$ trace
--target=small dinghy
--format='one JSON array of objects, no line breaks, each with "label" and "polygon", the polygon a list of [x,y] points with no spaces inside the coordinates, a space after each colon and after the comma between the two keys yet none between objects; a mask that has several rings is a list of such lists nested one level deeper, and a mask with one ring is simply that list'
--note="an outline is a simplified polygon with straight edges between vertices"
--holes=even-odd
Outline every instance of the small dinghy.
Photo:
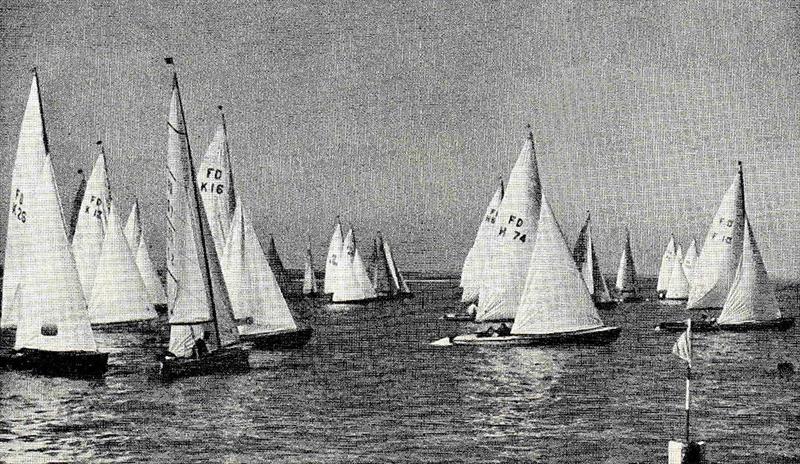
[{"label": "small dinghy", "polygon": [[[206,215],[198,189],[177,78],[173,69],[173,86],[168,119],[168,196],[167,221],[170,226],[167,241],[167,289],[170,330],[169,351],[161,358],[160,373],[165,380],[183,376],[225,373],[249,369],[248,352],[241,347],[237,328],[234,321],[229,297]],[[170,57],[166,63],[173,64]]]},{"label": "small dinghy", "polygon": [[623,252],[620,258],[615,288],[619,302],[628,302],[641,301],[641,297],[638,294],[635,265],[630,242],[630,233],[627,227],[625,229],[625,244],[623,248]]},{"label": "small dinghy", "polygon": [[662,256],[658,277],[656,289],[658,298],[660,299],[664,299],[668,290],[669,280],[673,271],[673,263],[675,259],[676,250],[674,237],[672,234],[666,248]]},{"label": "small dinghy", "polygon": [[409,298],[413,296],[408,287],[402,275],[398,269],[390,246],[388,242],[384,240],[382,233],[378,231],[374,244],[373,256],[370,261],[371,275],[371,279],[378,300],[388,300]]},{"label": "small dinghy", "polygon": [[611,309],[615,307],[617,303],[612,298],[605,279],[601,272],[599,262],[595,250],[591,230],[591,215],[587,212],[587,219],[579,234],[573,249],[573,256],[596,307],[600,309]]},{"label": "small dinghy", "polygon": [[503,324],[500,329],[453,337],[452,343],[456,345],[479,345],[520,346],[566,344],[608,344],[620,336],[620,328],[604,326],[580,272],[575,264],[573,256],[567,245],[562,232],[544,195],[542,195],[537,234],[529,267],[525,287],[513,326],[508,331]]}]

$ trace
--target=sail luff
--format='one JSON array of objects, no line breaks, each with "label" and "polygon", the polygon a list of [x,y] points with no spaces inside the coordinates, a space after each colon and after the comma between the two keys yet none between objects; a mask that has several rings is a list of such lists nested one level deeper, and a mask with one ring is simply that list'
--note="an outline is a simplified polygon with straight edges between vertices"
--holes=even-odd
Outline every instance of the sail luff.
[{"label": "sail luff", "polygon": [[75,232],[81,209],[81,207],[87,184],[87,180],[81,168],[77,171],[81,176],[78,187],[72,205],[70,216],[70,220],[68,224],[67,236],[69,241],[71,242]]},{"label": "sail luff", "polygon": [[612,301],[611,295],[604,277],[602,274],[597,256],[595,250],[591,228],[591,224],[587,217],[587,222],[589,222],[587,230],[588,242],[588,254],[591,260],[592,266],[592,275],[593,283],[592,288],[593,292],[591,292],[593,299],[596,303],[606,303]]}]

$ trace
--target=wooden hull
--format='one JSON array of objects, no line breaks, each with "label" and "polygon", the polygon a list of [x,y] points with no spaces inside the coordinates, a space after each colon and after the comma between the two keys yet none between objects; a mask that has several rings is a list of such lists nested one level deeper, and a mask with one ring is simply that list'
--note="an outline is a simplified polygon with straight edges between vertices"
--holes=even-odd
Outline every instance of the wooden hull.
[{"label": "wooden hull", "polygon": [[72,378],[90,378],[101,377],[106,373],[108,362],[108,353],[90,352],[79,351],[75,352],[61,352],[27,349],[23,349],[4,356],[2,360],[7,368],[15,370],[30,370],[39,374]]},{"label": "wooden hull", "polygon": [[[659,323],[655,329],[656,331],[673,332],[684,332],[687,327],[685,319],[684,321],[671,321]],[[719,330],[719,328],[713,319],[704,321],[702,320],[692,320],[692,332],[707,332]]]},{"label": "wooden hull", "polygon": [[750,321],[733,324],[717,324],[720,330],[739,332],[754,331],[771,330],[784,331],[794,326],[795,322],[795,318],[791,317],[785,317],[767,321]]},{"label": "wooden hull", "polygon": [[345,304],[350,305],[363,304],[367,304],[379,300],[379,298],[375,297],[377,298],[362,299],[358,300],[349,300],[339,301],[333,300],[331,297],[331,303],[336,304]]},{"label": "wooden hull", "polygon": [[243,342],[251,343],[254,348],[267,350],[274,349],[295,349],[300,348],[307,344],[313,333],[313,329],[309,327],[299,329],[267,333],[242,335],[240,337]]},{"label": "wooden hull", "polygon": [[216,374],[227,374],[244,371],[250,369],[248,352],[240,347],[229,347],[220,349],[199,358],[179,358],[165,357],[161,359],[160,366],[160,374],[164,380],[168,380],[183,377]]},{"label": "wooden hull", "polygon": [[600,328],[571,332],[541,335],[520,335],[498,336],[480,336],[476,334],[460,335],[452,339],[453,345],[477,345],[500,346],[533,346],[556,345],[599,345],[608,344],[616,340],[622,331],[619,327],[600,327]]}]

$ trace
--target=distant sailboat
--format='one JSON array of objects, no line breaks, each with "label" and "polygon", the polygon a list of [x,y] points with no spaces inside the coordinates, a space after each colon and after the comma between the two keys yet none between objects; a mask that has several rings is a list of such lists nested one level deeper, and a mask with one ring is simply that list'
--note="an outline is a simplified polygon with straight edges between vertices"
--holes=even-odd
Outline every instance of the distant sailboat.
[{"label": "distant sailboat", "polygon": [[324,294],[333,294],[340,286],[341,280],[338,276],[338,267],[342,257],[343,245],[343,237],[341,229],[340,217],[336,215],[335,227],[329,245],[328,252],[326,258],[324,282]]},{"label": "distant sailboat", "polygon": [[170,333],[169,352],[161,361],[161,374],[166,378],[249,368],[248,353],[239,346],[239,337],[230,302],[205,211],[201,205],[179,89],[177,75],[173,69],[173,82],[168,121],[168,200],[167,217],[168,229],[167,252],[168,298]]},{"label": "distant sailboat", "polygon": [[286,270],[278,253],[275,243],[274,237],[271,233],[266,255],[268,261],[276,279],[284,295],[289,293],[290,279],[287,270]]},{"label": "distant sailboat", "polygon": [[306,252],[304,272],[303,289],[302,288],[303,295],[312,296],[319,294],[317,279],[315,273],[311,248],[311,240],[309,235],[307,248]]},{"label": "distant sailboat", "polygon": [[[12,221],[21,221],[26,227],[16,230],[15,246],[21,245],[17,252],[26,259],[25,272],[15,286],[11,298],[17,325],[13,355],[5,360],[8,366],[17,369],[33,369],[47,374],[71,376],[100,376],[106,371],[108,354],[97,351],[88,313],[76,266],[67,236],[61,203],[51,162],[39,95],[38,78],[34,69],[33,83],[21,129],[17,162],[21,158],[37,164],[38,172],[35,183],[12,183]],[[32,180],[18,177],[17,181]],[[10,220],[9,229],[15,227]]]},{"label": "distant sailboat", "polygon": [[408,298],[413,296],[402,274],[398,268],[395,261],[392,250],[389,244],[388,240],[383,240],[383,245],[384,253],[386,257],[392,279],[393,288],[394,288],[395,295],[404,298]]},{"label": "distant sailboat", "polygon": [[479,306],[476,316],[476,321],[510,320],[514,318],[525,284],[527,266],[533,249],[541,198],[541,189],[532,131],[530,131],[514,167],[511,172],[505,194],[498,209],[497,222],[494,228],[494,238],[488,245],[489,252],[484,271],[479,298]]},{"label": "distant sailboat", "polygon": [[150,257],[149,250],[144,236],[139,215],[139,208],[138,201],[135,200],[127,221],[124,233],[130,249],[135,255],[135,262],[144,283],[148,297],[149,302],[152,303],[157,311],[161,312],[166,310],[167,300],[162,281],[157,273]]},{"label": "distant sailboat", "polygon": [[598,308],[605,309],[612,307],[617,303],[612,298],[605,279],[602,274],[597,256],[596,256],[593,239],[591,231],[591,216],[587,213],[587,218],[577,238],[573,251],[573,256],[595,304]]},{"label": "distant sailboat", "polygon": [[363,303],[375,300],[377,295],[368,274],[355,242],[354,234],[351,228],[343,242],[343,255],[337,264],[338,279],[341,279],[337,286],[336,290],[332,297],[332,302],[337,303]]},{"label": "distant sailboat", "polygon": [[774,329],[785,330],[794,325],[794,318],[788,317],[782,317],[775,293],[774,285],[770,280],[748,218],[745,216],[745,224],[741,257],[733,283],[724,303],[722,311],[716,321],[720,329],[727,330],[739,331],[765,329]]},{"label": "distant sailboat", "polygon": [[232,169],[227,134],[227,126],[224,113],[219,105],[220,123],[217,127],[213,138],[202,160],[197,175],[198,185],[218,254],[221,254],[225,247],[227,233],[230,227],[236,204]]},{"label": "distant sailboat", "polygon": [[72,241],[72,248],[85,297],[89,300],[92,294],[92,288],[97,270],[97,263],[100,256],[102,245],[107,224],[108,204],[111,199],[106,163],[105,153],[102,144],[98,141],[99,153],[87,185]]},{"label": "distant sailboat", "polygon": [[604,326],[590,295],[582,275],[575,264],[574,258],[566,243],[562,232],[544,195],[542,195],[536,238],[528,270],[525,287],[510,335],[493,331],[456,336],[451,343],[470,345],[476,344],[517,346],[522,345],[565,344],[603,344],[613,342],[620,334],[620,328]]},{"label": "distant sailboat", "polygon": [[669,280],[673,272],[676,250],[675,245],[674,236],[671,235],[667,246],[662,256],[658,277],[656,290],[659,299],[664,299],[669,285]]},{"label": "distant sailboat", "polygon": [[683,253],[682,248],[679,244],[675,254],[672,260],[672,267],[671,274],[668,281],[668,287],[665,296],[665,300],[684,300],[688,299],[689,283],[683,271]]},{"label": "distant sailboat", "polygon": [[237,204],[230,230],[226,235],[227,241],[222,260],[222,267],[240,337],[243,341],[252,342],[256,348],[294,348],[306,345],[312,334],[312,329],[296,323],[269,264],[253,227],[239,200]]},{"label": "distant sailboat", "polygon": [[483,274],[483,270],[489,254],[488,246],[494,238],[495,228],[499,207],[504,195],[504,187],[502,179],[488,205],[480,223],[474,242],[468,253],[463,265],[460,282],[460,286],[463,290],[461,299],[462,303],[469,304],[478,302]]},{"label": "distant sailboat", "polygon": [[77,172],[81,178],[73,202],[71,210],[67,233],[68,239],[71,243],[74,235],[81,209],[81,207],[86,188],[87,182],[86,178],[82,169],[78,169]]},{"label": "distant sailboat", "polygon": [[722,307],[734,279],[741,256],[744,232],[744,221],[745,207],[743,177],[740,163],[736,177],[726,192],[716,213],[706,236],[702,251],[694,266],[694,268],[687,305],[687,309],[718,309]]},{"label": "distant sailboat", "polygon": [[692,239],[691,243],[687,250],[685,256],[684,254],[683,267],[684,273],[689,282],[691,283],[694,271],[695,264],[698,258],[698,255],[696,245],[696,240]]},{"label": "distant sailboat", "polygon": [[136,263],[136,256],[129,246],[113,204],[109,203],[107,207],[107,218],[106,231],[100,256],[97,262],[97,270],[88,307],[92,324],[114,325],[151,320],[158,316],[153,305],[149,300],[145,284]]},{"label": "distant sailboat", "polygon": [[638,299],[638,291],[636,279],[636,271],[630,241],[630,234],[629,229],[625,228],[626,240],[620,260],[615,287],[618,296],[621,301],[633,301]]}]

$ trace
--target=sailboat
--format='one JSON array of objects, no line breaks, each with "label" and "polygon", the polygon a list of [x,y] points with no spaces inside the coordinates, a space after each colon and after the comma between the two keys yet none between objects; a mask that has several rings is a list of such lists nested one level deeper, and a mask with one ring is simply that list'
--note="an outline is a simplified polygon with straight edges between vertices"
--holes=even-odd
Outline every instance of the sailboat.
[{"label": "sailboat", "polygon": [[672,268],[668,283],[668,287],[664,299],[667,300],[684,300],[688,299],[689,283],[683,271],[683,253],[682,246],[678,245],[675,255],[672,260]]},{"label": "sailboat", "polygon": [[473,244],[468,253],[463,265],[460,282],[462,293],[461,302],[468,305],[478,301],[483,275],[483,270],[489,253],[488,246],[494,238],[494,233],[499,207],[504,195],[504,185],[501,178],[500,184],[491,199],[482,218]]},{"label": "sailboat", "polygon": [[[167,288],[170,331],[169,352],[161,359],[160,372],[165,379],[183,376],[248,369],[249,365],[248,352],[241,347],[237,327],[233,319],[232,308],[204,208],[199,195],[176,72],[173,68],[173,82],[168,121],[168,197],[167,220],[169,224],[167,246]],[[173,64],[172,59],[168,58],[166,63]]]},{"label": "sailboat", "polygon": [[266,256],[268,261],[283,294],[288,294],[289,292],[290,278],[288,273],[283,264],[276,247],[274,237],[271,233]]},{"label": "sailboat", "polygon": [[[92,331],[89,315],[80,282],[76,265],[67,236],[61,203],[52,166],[42,110],[36,69],[21,127],[17,158],[34,163],[26,168],[39,170],[35,177],[25,178],[32,173],[27,169],[14,172],[22,175],[15,180],[22,181],[12,185],[12,219],[25,225],[15,230],[14,246],[18,246],[15,252],[26,258],[25,273],[19,276],[9,303],[16,318],[14,353],[3,360],[7,366],[16,369],[30,369],[47,374],[69,376],[100,376],[107,370],[108,353],[98,352]],[[10,220],[8,229],[15,227]]]},{"label": "sailboat", "polygon": [[389,269],[395,296],[397,298],[411,298],[413,295],[408,286],[404,277],[398,268],[391,248],[389,244],[388,240],[383,240],[383,252],[386,257]]},{"label": "sailboat", "polygon": [[529,127],[528,137],[511,172],[505,194],[498,210],[497,221],[494,228],[494,238],[487,246],[489,251],[482,278],[476,321],[510,320],[514,318],[525,284],[525,273],[533,248],[541,197],[541,186],[537,165],[533,135]]},{"label": "sailboat", "polygon": [[330,242],[326,258],[324,282],[324,288],[323,292],[326,294],[331,294],[335,293],[336,289],[340,287],[341,281],[337,272],[340,261],[342,257],[343,245],[343,239],[340,220],[338,214],[336,217],[334,229]]},{"label": "sailboat", "polygon": [[696,262],[698,258],[696,240],[692,239],[692,240],[684,256],[683,263],[683,270],[685,275],[690,284],[692,279]]},{"label": "sailboat", "polygon": [[161,279],[157,273],[150,257],[149,250],[144,235],[139,214],[139,209],[138,200],[134,200],[134,204],[128,217],[124,231],[125,236],[130,249],[134,253],[136,266],[144,283],[149,302],[152,304],[157,312],[162,313],[166,312],[167,299]]},{"label": "sailboat", "polygon": [[373,244],[373,256],[370,260],[370,264],[367,267],[375,292],[380,299],[387,299],[393,297],[396,291],[396,287],[393,282],[387,258],[384,250],[382,233],[379,230]]},{"label": "sailboat", "polygon": [[775,288],[768,275],[748,217],[745,214],[745,224],[743,242],[743,248],[739,265],[733,283],[724,303],[722,311],[715,321],[720,329],[734,331],[761,330],[786,330],[794,325],[794,317],[782,317],[775,293]]},{"label": "sailboat", "polygon": [[240,201],[238,201],[230,231],[226,234],[227,238],[226,247],[223,254],[222,267],[240,337],[245,342],[251,342],[256,348],[296,348],[305,345],[314,331],[309,327],[300,325],[295,321],[266,257],[253,227]]},{"label": "sailboat", "polygon": [[573,254],[569,249],[562,232],[544,195],[542,195],[537,231],[524,289],[513,325],[508,335],[491,330],[474,334],[460,335],[453,338],[452,343],[458,345],[499,345],[508,346],[558,344],[607,344],[617,339],[622,329],[615,327],[608,327],[603,324],[581,273],[575,264]]},{"label": "sailboat", "polygon": [[580,231],[573,250],[573,256],[585,282],[588,290],[596,306],[600,309],[608,309],[616,306],[616,302],[612,298],[605,279],[601,273],[599,261],[596,254],[591,229],[591,216],[587,211],[587,218],[584,225]]},{"label": "sailboat", "polygon": [[73,201],[68,225],[67,234],[68,239],[71,243],[74,235],[82,204],[85,193],[87,182],[83,169],[78,169],[77,172],[81,178]]},{"label": "sailboat", "polygon": [[315,296],[319,294],[317,279],[315,273],[311,248],[311,240],[309,235],[305,259],[304,275],[302,293],[308,297]]},{"label": "sailboat", "polygon": [[666,295],[669,284],[669,280],[672,274],[674,268],[673,263],[675,259],[676,250],[674,237],[672,234],[666,248],[662,256],[661,262],[659,270],[656,290],[659,299],[664,299]]},{"label": "sailboat", "polygon": [[630,234],[629,229],[625,228],[626,240],[620,260],[615,287],[619,301],[639,301],[636,279],[636,273],[630,241]]},{"label": "sailboat", "polygon": [[740,161],[739,168],[735,178],[725,194],[710,226],[701,252],[694,266],[687,306],[689,310],[714,310],[722,307],[733,282],[740,259],[743,245],[745,208],[743,176]]},{"label": "sailboat", "polygon": [[89,300],[92,294],[92,288],[95,278],[107,224],[108,206],[111,196],[106,165],[106,158],[102,143],[98,142],[99,152],[87,185],[72,241],[72,248],[85,297]]},{"label": "sailboat", "polygon": [[221,255],[225,247],[227,233],[230,227],[236,204],[236,197],[234,189],[233,174],[227,135],[227,126],[222,106],[218,106],[220,117],[220,123],[217,127],[212,140],[202,160],[197,174],[198,186],[218,255]]},{"label": "sailboat", "polygon": [[352,227],[343,241],[343,255],[337,263],[337,270],[335,271],[339,280],[336,290],[332,297],[332,303],[365,303],[376,300],[377,296],[374,287],[370,279],[363,261],[357,248]]}]

